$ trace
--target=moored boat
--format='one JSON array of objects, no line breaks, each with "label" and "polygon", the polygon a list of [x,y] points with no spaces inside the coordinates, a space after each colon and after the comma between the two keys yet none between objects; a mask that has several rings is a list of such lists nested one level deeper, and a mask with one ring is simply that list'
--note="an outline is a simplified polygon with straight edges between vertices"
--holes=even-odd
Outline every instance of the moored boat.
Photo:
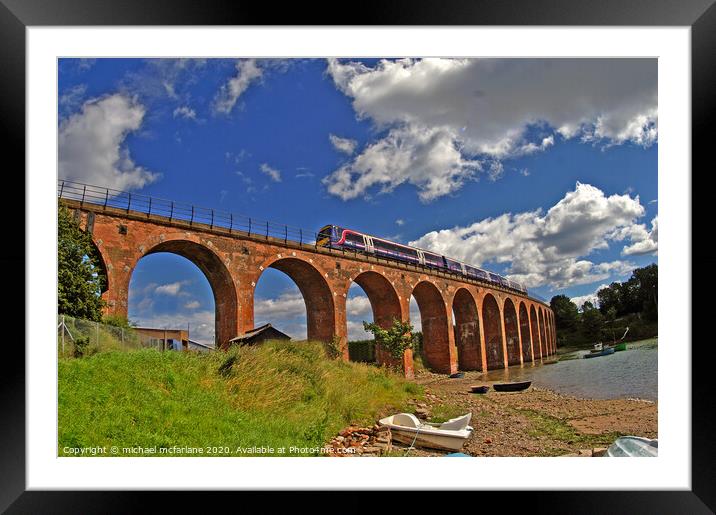
[{"label": "moored boat", "polygon": [[471,386],[471,392],[474,393],[484,394],[488,392],[489,388],[489,386],[482,385],[484,386]]},{"label": "moored boat", "polygon": [[379,424],[390,427],[393,440],[411,445],[443,450],[454,451],[460,450],[467,439],[472,435],[473,429],[469,424],[472,414],[470,413],[452,419],[440,424],[426,423],[420,421],[415,415],[407,413],[400,413],[379,420]]},{"label": "moored boat", "polygon": [[493,384],[493,388],[497,391],[508,392],[525,390],[531,385],[531,381],[520,381],[522,382],[498,383]]},{"label": "moored boat", "polygon": [[584,355],[583,357],[586,358],[590,358],[608,355],[614,353],[615,349],[611,347],[607,347],[602,350],[597,352],[592,351],[589,353]]},{"label": "moored boat", "polygon": [[658,457],[658,440],[635,436],[624,436],[616,439],[612,445],[610,445],[604,455],[604,457]]},{"label": "moored boat", "polygon": [[627,347],[625,342],[622,342],[615,345],[614,348],[615,351],[624,351],[628,348]]}]

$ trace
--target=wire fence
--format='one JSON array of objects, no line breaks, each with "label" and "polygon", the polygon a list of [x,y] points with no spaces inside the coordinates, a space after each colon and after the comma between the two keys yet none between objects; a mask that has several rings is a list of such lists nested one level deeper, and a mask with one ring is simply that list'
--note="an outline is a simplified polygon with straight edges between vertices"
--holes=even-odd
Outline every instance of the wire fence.
[{"label": "wire fence", "polygon": [[119,327],[101,322],[85,320],[64,315],[58,315],[57,322],[57,345],[58,355],[63,358],[81,357],[95,354],[99,352],[135,350],[145,348],[153,348],[159,350],[167,350],[178,349],[175,340],[143,334],[130,327]]}]

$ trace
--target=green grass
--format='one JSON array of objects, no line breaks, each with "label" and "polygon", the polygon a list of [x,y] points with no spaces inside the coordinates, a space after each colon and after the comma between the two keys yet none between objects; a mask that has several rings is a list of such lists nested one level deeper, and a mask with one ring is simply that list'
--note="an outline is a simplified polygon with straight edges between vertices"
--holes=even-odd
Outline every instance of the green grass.
[{"label": "green grass", "polygon": [[[385,413],[406,410],[408,399],[422,397],[422,388],[387,370],[367,365],[326,359],[323,344],[311,342],[267,342],[259,346],[236,348],[226,352],[203,354],[146,349],[126,352],[107,352],[80,359],[60,359],[59,364],[59,455],[66,455],[65,447],[119,447],[118,455],[130,455],[121,448],[138,447],[170,450],[173,446],[203,448],[220,447],[218,455],[265,455],[259,452],[242,454],[239,448],[272,447],[275,455],[311,455],[342,428],[350,424],[373,424],[378,416]],[[192,455],[189,451],[171,455]],[[291,448],[309,448],[308,452]],[[286,454],[278,453],[282,446]]]},{"label": "green grass", "polygon": [[530,436],[537,438],[544,437],[585,448],[601,446],[607,446],[614,442],[617,438],[624,435],[617,432],[611,432],[597,435],[585,434],[581,434],[566,421],[533,410],[525,409],[515,409],[515,411],[521,413],[531,420],[532,426],[529,432]]},{"label": "green grass", "polygon": [[441,403],[432,407],[430,421],[434,423],[441,423],[451,419],[465,414],[465,413],[470,411],[470,409],[458,404],[450,403]]}]

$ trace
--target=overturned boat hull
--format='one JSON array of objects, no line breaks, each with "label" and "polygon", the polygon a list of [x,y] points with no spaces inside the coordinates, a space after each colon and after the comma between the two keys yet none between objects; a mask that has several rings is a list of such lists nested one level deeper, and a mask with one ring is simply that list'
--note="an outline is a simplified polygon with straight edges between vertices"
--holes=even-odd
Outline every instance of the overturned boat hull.
[{"label": "overturned boat hull", "polygon": [[531,381],[521,381],[523,382],[501,383],[497,383],[493,384],[493,388],[497,391],[502,392],[508,392],[521,391],[527,389],[531,385]]}]

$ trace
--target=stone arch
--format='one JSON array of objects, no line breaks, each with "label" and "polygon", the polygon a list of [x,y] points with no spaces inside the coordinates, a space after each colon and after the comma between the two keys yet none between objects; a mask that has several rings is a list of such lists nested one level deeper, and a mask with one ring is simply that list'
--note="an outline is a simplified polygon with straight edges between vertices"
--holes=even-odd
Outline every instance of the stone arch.
[{"label": "stone arch", "polygon": [[448,319],[446,305],[442,295],[435,285],[427,281],[421,281],[414,287],[412,294],[417,302],[420,313],[423,338],[423,352],[430,368],[440,373],[452,373],[451,342],[449,333],[452,325]]},{"label": "stone arch", "polygon": [[542,346],[542,352],[544,356],[548,355],[547,337],[547,333],[544,313],[544,309],[540,307],[539,312],[539,316],[541,336]]},{"label": "stone arch", "polygon": [[533,352],[534,360],[540,359],[542,357],[540,327],[536,308],[533,303],[530,308],[531,327],[532,331],[533,345]]},{"label": "stone arch", "polygon": [[[296,257],[276,257],[263,265],[262,271],[269,267],[282,272],[291,278],[298,288],[304,300],[307,317],[307,339],[326,342],[330,342],[336,333],[335,310],[335,304],[333,294],[326,278],[312,263]],[[258,283],[261,273],[254,282]]]},{"label": "stone arch", "polygon": [[503,306],[505,333],[507,347],[508,365],[514,365],[522,363],[521,362],[517,313],[513,302],[510,298],[506,298]]},{"label": "stone arch", "polygon": [[[399,297],[395,289],[389,280],[380,273],[373,271],[363,271],[351,280],[362,288],[369,300],[373,316],[373,322],[381,327],[386,329],[392,326],[394,319],[403,320],[402,308]],[[398,364],[394,358],[386,351],[378,346],[376,348],[376,361],[380,364]]]},{"label": "stone arch", "polygon": [[161,242],[154,245],[137,259],[132,268],[132,272],[140,259],[145,256],[164,252],[176,254],[190,261],[200,269],[210,284],[214,298],[215,310],[215,338],[217,347],[227,346],[230,339],[237,336],[238,318],[238,297],[235,283],[227,267],[213,250],[202,244],[190,240],[180,239],[173,239]]},{"label": "stone arch", "polygon": [[482,370],[482,358],[480,336],[479,318],[477,308],[477,304],[472,294],[465,288],[459,288],[455,294],[453,300],[453,311],[455,319],[455,340],[457,351],[458,367],[462,370]]},{"label": "stone arch", "polygon": [[553,352],[552,345],[552,326],[550,314],[549,310],[545,310],[545,315],[547,338],[547,345],[548,353],[550,356]]},{"label": "stone arch", "polygon": [[520,302],[519,313],[520,330],[522,339],[522,353],[523,363],[525,363],[533,361],[533,352],[532,339],[530,333],[530,326],[527,308],[524,302]]},{"label": "stone arch", "polygon": [[497,301],[493,295],[488,293],[483,297],[482,313],[487,363],[488,370],[505,367],[502,342],[503,337],[502,333],[501,314]]}]

